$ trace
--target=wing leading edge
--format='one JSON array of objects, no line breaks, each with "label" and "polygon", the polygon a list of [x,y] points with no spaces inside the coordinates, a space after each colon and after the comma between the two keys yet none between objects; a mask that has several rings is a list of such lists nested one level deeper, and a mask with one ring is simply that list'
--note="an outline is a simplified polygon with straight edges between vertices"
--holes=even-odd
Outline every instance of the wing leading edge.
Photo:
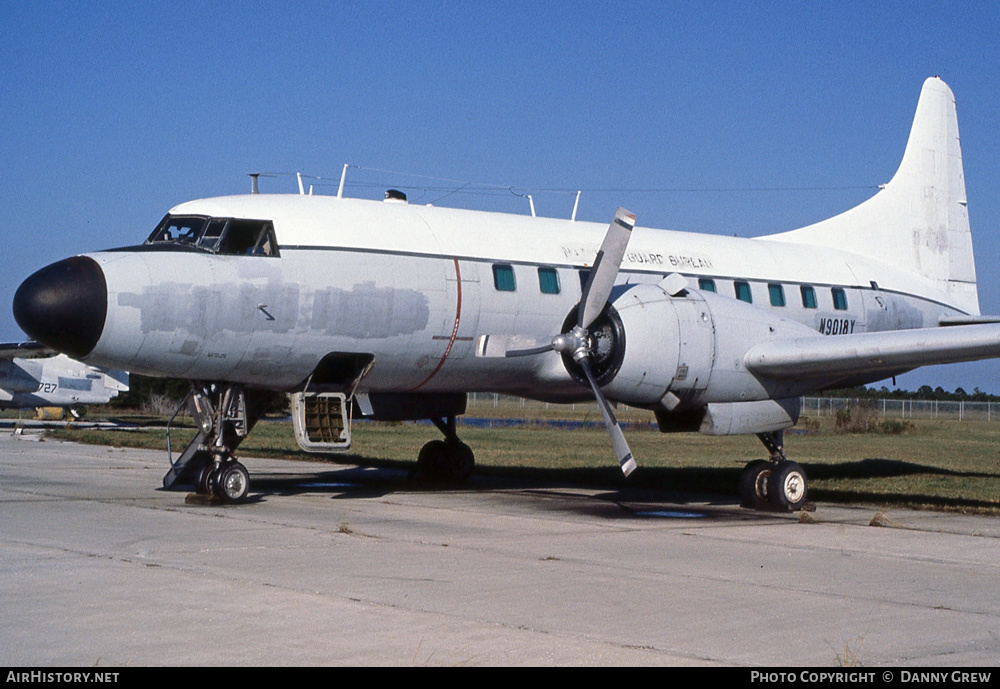
[{"label": "wing leading edge", "polygon": [[758,344],[749,350],[744,357],[744,366],[753,373],[777,379],[800,378],[808,379],[884,372],[888,375],[922,366],[972,361],[1000,357],[1000,323],[981,324],[833,336],[820,336],[780,340]]}]

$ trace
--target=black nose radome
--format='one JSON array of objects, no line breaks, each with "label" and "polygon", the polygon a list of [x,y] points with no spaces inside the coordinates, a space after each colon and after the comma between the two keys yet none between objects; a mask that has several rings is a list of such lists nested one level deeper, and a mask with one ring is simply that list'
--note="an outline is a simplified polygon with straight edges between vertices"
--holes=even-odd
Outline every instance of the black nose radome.
[{"label": "black nose radome", "polygon": [[78,256],[54,263],[36,272],[25,280],[16,291],[13,302],[13,314],[18,324],[30,337],[47,346],[77,358],[85,356],[94,349],[103,332],[107,311],[107,287],[104,274],[97,262],[85,256]]}]

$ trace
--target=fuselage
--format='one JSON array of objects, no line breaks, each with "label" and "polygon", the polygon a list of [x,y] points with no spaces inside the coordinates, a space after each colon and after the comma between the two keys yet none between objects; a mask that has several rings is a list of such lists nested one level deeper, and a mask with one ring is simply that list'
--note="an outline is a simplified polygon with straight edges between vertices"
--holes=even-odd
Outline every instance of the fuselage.
[{"label": "fuselage", "polygon": [[[477,340],[483,335],[506,333],[537,339],[558,333],[580,299],[583,278],[593,262],[606,228],[600,224],[331,197],[257,194],[192,201],[171,209],[170,217],[253,220],[272,226],[275,245],[264,251],[212,252],[179,243],[163,242],[85,255],[97,264],[106,284],[106,311],[100,333],[82,360],[144,374],[239,383],[278,390],[298,390],[323,357],[332,352],[372,354],[376,362],[358,389],[376,392],[496,391],[559,400],[588,394],[568,375],[557,354],[512,359],[476,357]],[[803,332],[826,336],[935,326],[942,315],[963,313],[932,281],[849,251],[771,241],[635,228],[617,278],[619,286],[659,282],[672,272],[685,276],[689,290],[747,303]]]}]

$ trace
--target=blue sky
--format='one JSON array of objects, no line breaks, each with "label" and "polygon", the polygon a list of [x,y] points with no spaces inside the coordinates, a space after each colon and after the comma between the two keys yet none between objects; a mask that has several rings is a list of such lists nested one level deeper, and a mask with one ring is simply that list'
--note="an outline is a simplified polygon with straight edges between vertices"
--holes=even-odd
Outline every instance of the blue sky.
[{"label": "blue sky", "polygon": [[[52,2],[9,0],[0,6],[5,38],[0,44],[0,236],[4,237],[0,297],[0,341],[23,340],[8,307],[19,281],[45,264],[76,253],[141,241],[170,206],[192,198],[247,192],[253,171],[300,172],[336,179],[344,162],[372,169],[350,171],[347,195],[377,197],[386,186],[429,185],[407,191],[424,202],[526,213],[527,202],[509,193],[443,195],[448,184],[372,171],[389,170],[522,189],[615,189],[583,192],[578,217],[604,222],[620,204],[634,210],[643,226],[750,236],[792,229],[850,208],[891,177],[901,157],[923,79],[940,74],[956,94],[983,312],[1000,313],[1000,289],[995,269],[1000,250],[1000,47],[1000,3],[992,2],[374,2]],[[901,387],[938,386],[1000,392],[1000,364],[991,362],[920,370],[897,380]],[[532,191],[538,214],[568,218],[574,201],[570,194]],[[262,191],[295,191],[294,177],[262,180]]]}]

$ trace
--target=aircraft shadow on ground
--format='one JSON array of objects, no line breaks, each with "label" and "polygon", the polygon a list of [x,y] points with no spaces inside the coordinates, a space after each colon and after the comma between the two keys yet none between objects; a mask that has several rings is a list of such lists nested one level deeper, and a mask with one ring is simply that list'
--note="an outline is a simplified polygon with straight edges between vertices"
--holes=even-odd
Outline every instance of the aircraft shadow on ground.
[{"label": "aircraft shadow on ground", "polygon": [[[336,464],[318,464],[316,473],[254,476],[254,495],[328,494],[334,499],[368,499],[396,493],[431,491],[482,491],[508,489],[541,491],[570,488],[611,489],[598,495],[604,503],[630,503],[682,505],[696,503],[723,506],[739,503],[738,486],[742,468],[641,467],[627,479],[615,468],[587,468],[479,467],[469,483],[458,485],[429,479],[418,474],[414,463],[381,460],[358,455],[338,457]],[[855,462],[802,464],[811,481],[838,480],[856,480],[858,486],[847,488],[826,488],[810,485],[809,500],[906,506],[928,505],[945,509],[970,509],[997,508],[997,502],[942,496],[929,493],[888,493],[873,486],[867,489],[864,479],[891,478],[924,475],[972,479],[997,479],[1000,473],[964,472],[899,460],[869,458]]]}]

